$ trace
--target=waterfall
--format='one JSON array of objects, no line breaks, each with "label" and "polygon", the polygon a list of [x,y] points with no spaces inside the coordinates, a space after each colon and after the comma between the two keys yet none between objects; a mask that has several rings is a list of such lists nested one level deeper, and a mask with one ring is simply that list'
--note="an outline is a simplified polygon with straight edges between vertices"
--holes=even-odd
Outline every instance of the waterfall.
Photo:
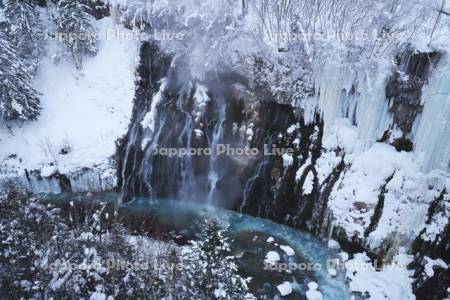
[{"label": "waterfall", "polygon": [[239,212],[242,213],[244,212],[244,208],[246,207],[249,197],[250,198],[252,190],[250,189],[254,188],[255,184],[258,179],[263,178],[264,173],[266,172],[266,168],[269,162],[268,160],[263,160],[258,166],[257,170],[254,175],[247,182],[245,186],[243,196],[243,200],[241,205],[239,208]]},{"label": "waterfall", "polygon": [[208,198],[207,203],[212,204],[214,200],[214,194],[216,190],[217,184],[220,179],[221,175],[221,164],[219,159],[218,159],[216,150],[218,145],[223,139],[223,127],[225,120],[225,106],[222,100],[218,102],[219,107],[218,109],[219,113],[218,120],[215,126],[210,147],[212,149],[211,156],[209,162],[209,170],[208,175],[209,187]]},{"label": "waterfall", "polygon": [[[270,187],[270,172],[276,160],[261,154],[257,157],[233,155],[219,155],[216,150],[219,144],[224,144],[232,148],[257,147],[262,154],[265,144],[282,143],[279,137],[290,126],[295,123],[293,108],[271,101],[259,101],[251,91],[246,78],[231,71],[220,74],[210,74],[200,81],[189,74],[189,59],[182,57],[173,58],[170,62],[155,70],[163,57],[155,54],[153,47],[144,44],[141,54],[140,82],[135,101],[135,107],[131,126],[127,135],[119,145],[119,164],[120,174],[119,183],[122,187],[123,200],[127,201],[136,196],[149,196],[155,198],[173,198],[199,201],[234,209],[246,206],[247,201],[253,202],[259,186],[263,185],[265,189]],[[185,150],[206,149],[210,149],[210,154],[192,155],[189,150],[186,155],[177,154],[172,156],[161,153],[162,149]]]},{"label": "waterfall", "polygon": [[[223,163],[213,150],[224,140],[224,128],[227,117],[227,109],[219,78],[201,82],[189,76],[188,61],[182,57],[173,58],[170,64],[152,76],[152,70],[157,64],[161,64],[160,58],[147,51],[142,51],[143,63],[141,67],[142,81],[135,101],[136,105],[131,127],[119,150],[121,154],[121,180],[124,201],[135,196],[148,196],[156,198],[202,198],[211,203],[217,196],[217,186],[223,171]],[[189,150],[211,148],[211,155],[191,155]],[[162,152],[177,151],[173,156]]]}]

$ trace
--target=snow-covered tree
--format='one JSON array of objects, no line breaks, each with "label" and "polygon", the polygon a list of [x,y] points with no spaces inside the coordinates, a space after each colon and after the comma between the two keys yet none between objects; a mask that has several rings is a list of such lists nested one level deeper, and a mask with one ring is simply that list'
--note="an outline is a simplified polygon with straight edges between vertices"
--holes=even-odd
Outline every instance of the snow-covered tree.
[{"label": "snow-covered tree", "polygon": [[25,192],[17,191],[13,186],[4,192],[0,190],[0,295],[13,299],[144,299],[254,299],[248,294],[247,281],[238,275],[234,259],[230,254],[229,240],[226,236],[226,228],[222,223],[214,221],[203,224],[202,239],[187,246],[182,253],[179,247],[172,243],[157,241],[144,235],[131,235],[130,231],[121,223],[122,217],[114,205],[103,203],[84,204],[71,202],[61,203],[56,206],[43,204],[37,199],[30,198]]},{"label": "snow-covered tree", "polygon": [[206,220],[202,225],[201,239],[197,241],[191,241],[191,244],[182,251],[182,264],[186,278],[185,286],[191,297],[203,299],[245,299],[249,297],[247,284],[248,280],[244,279],[238,274],[238,270],[234,257],[230,255],[230,243],[226,234],[228,226],[217,220]]},{"label": "snow-covered tree", "polygon": [[91,23],[92,16],[89,13],[90,7],[81,0],[60,0],[56,6],[54,20],[57,26],[57,30],[59,37],[63,42],[71,56],[77,69],[82,69],[82,58],[84,54],[95,55],[98,51],[97,47],[96,32],[94,27]]},{"label": "snow-covered tree", "polygon": [[35,282],[40,277],[38,268],[36,268],[35,261],[42,260],[45,255],[45,247],[43,247],[52,237],[57,232],[60,225],[56,210],[29,199],[26,192],[15,188],[12,184],[7,184],[4,188],[0,195],[0,295],[9,299],[38,299],[35,293],[40,293],[39,284],[36,287]]},{"label": "snow-covered tree", "polygon": [[39,115],[41,109],[37,91],[32,86],[32,77],[29,69],[26,63],[19,55],[17,48],[4,31],[0,31],[0,115],[6,120],[35,120]]},{"label": "snow-covered tree", "polygon": [[13,42],[17,48],[22,59],[26,59],[28,63],[31,63],[30,69],[34,69],[41,50],[41,42],[43,34],[43,28],[40,20],[39,13],[36,7],[35,1],[29,0],[4,0],[4,11],[5,17],[9,26],[8,32]]}]

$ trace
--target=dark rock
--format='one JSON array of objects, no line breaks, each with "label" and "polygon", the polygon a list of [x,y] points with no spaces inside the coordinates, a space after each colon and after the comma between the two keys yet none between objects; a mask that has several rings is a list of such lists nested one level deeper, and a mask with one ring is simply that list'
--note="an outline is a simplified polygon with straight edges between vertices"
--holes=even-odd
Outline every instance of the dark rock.
[{"label": "dark rock", "polygon": [[427,81],[429,76],[429,72],[433,65],[435,65],[442,55],[442,53],[438,52],[423,53],[410,50],[409,49],[397,56],[397,69],[388,81],[386,88],[386,97],[390,102],[390,106],[389,110],[393,115],[394,122],[402,131],[405,135],[411,132],[412,126],[418,114],[422,109],[421,100],[422,92],[422,88]]}]

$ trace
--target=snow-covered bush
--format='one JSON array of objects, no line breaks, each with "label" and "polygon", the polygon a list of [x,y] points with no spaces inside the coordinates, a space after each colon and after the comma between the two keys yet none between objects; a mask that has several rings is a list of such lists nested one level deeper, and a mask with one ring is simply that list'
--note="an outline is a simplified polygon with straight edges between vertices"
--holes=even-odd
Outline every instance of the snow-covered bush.
[{"label": "snow-covered bush", "polygon": [[57,215],[57,210],[50,208],[31,200],[28,200],[28,195],[24,191],[18,190],[12,184],[6,186],[6,191],[0,194],[0,238],[1,242],[0,247],[0,295],[8,295],[13,298],[30,298],[36,294],[40,293],[41,284],[35,280],[40,272],[35,263],[40,260],[45,256],[45,245],[60,228],[59,221]]}]

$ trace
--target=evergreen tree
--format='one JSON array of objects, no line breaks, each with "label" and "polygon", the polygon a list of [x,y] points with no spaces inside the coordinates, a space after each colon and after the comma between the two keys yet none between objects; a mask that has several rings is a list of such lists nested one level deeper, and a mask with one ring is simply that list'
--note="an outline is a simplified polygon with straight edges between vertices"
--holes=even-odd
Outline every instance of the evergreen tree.
[{"label": "evergreen tree", "polygon": [[37,60],[41,51],[41,41],[43,34],[43,28],[40,19],[38,10],[36,8],[35,1],[29,0],[4,0],[4,14],[9,27],[9,34],[12,41],[18,49],[21,58],[28,61],[32,65],[29,67],[33,70],[36,66]]},{"label": "evergreen tree", "polygon": [[32,77],[26,64],[21,58],[16,47],[7,36],[5,32],[0,31],[0,115],[6,120],[35,120],[39,115],[41,109],[37,91],[32,86]]},{"label": "evergreen tree", "polygon": [[56,6],[55,21],[58,33],[63,41],[69,52],[77,69],[82,69],[82,57],[84,54],[95,55],[97,52],[97,44],[95,30],[90,21],[91,17],[89,13],[90,7],[81,0],[60,0]]},{"label": "evergreen tree", "polygon": [[184,249],[182,256],[184,275],[186,278],[185,287],[191,297],[206,299],[247,299],[252,297],[248,293],[247,280],[243,279],[238,273],[238,269],[234,257],[230,255],[230,245],[228,237],[226,236],[227,228],[224,224],[217,220],[209,221],[206,220],[202,225],[201,240],[197,241],[192,241],[190,246]]}]

